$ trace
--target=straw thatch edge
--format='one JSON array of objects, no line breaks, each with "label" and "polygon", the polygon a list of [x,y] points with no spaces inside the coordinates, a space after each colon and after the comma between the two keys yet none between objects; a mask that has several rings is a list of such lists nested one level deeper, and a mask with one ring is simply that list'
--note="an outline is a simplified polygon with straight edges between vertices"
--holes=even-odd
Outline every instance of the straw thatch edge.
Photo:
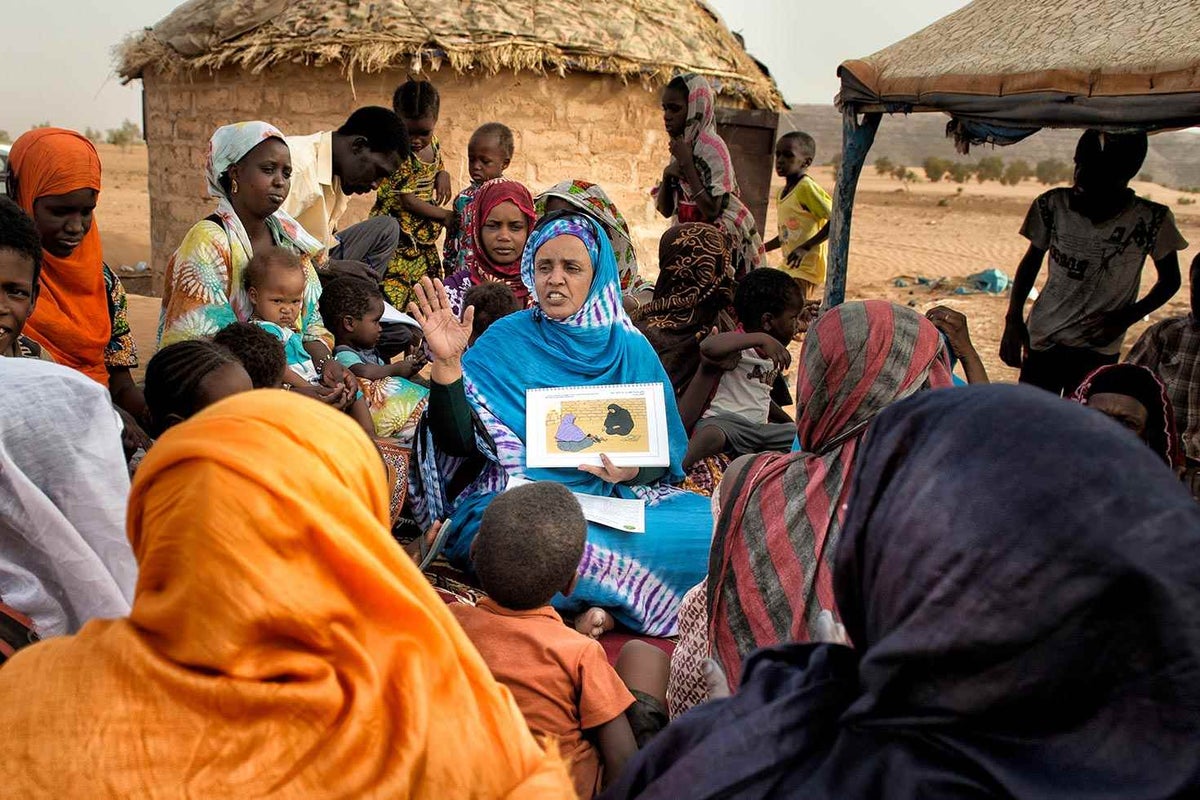
[{"label": "straw thatch edge", "polygon": [[467,43],[452,48],[431,43],[381,42],[368,35],[358,36],[343,34],[336,43],[323,44],[259,31],[196,57],[185,58],[156,36],[150,28],[129,36],[116,50],[117,72],[124,84],[140,78],[149,70],[168,77],[195,71],[216,71],[226,67],[238,67],[255,74],[281,64],[298,64],[311,67],[339,65],[348,76],[356,72],[373,73],[399,67],[415,74],[426,69],[436,71],[446,64],[461,74],[479,70],[491,75],[503,70],[528,71],[540,74],[578,72],[616,75],[625,81],[635,77],[647,86],[662,85],[681,72],[695,72],[716,80],[718,93],[742,98],[755,107],[778,110],[786,107],[781,95],[769,77],[754,83],[738,73],[706,69],[684,64],[664,64],[611,55],[566,52],[545,42],[504,40],[492,43]]}]

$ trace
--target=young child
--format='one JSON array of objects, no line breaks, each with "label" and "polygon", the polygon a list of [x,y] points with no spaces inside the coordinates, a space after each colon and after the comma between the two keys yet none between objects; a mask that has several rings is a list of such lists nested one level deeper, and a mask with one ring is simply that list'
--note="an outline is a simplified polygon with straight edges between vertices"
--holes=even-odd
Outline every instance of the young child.
[{"label": "young child", "polygon": [[[246,291],[253,311],[251,322],[282,342],[287,362],[283,383],[285,388],[323,399],[316,389],[321,383],[320,375],[297,329],[304,304],[304,295],[307,283],[302,262],[292,250],[277,247],[261,251],[251,258],[245,270]],[[360,392],[346,410],[371,436],[375,436],[375,428],[365,401]],[[345,391],[344,387],[339,387],[338,391]]]},{"label": "young child", "polygon": [[487,181],[502,177],[514,154],[514,140],[512,132],[507,126],[497,122],[490,122],[479,127],[472,135],[468,145],[468,166],[471,183],[456,196],[453,203],[451,216],[446,226],[446,237],[443,252],[444,274],[449,277],[465,266],[465,249],[469,245],[467,238],[470,234],[462,226],[463,214],[480,187]]},{"label": "young child", "polygon": [[[623,668],[631,674],[628,682],[608,663],[603,646],[566,625],[549,603],[556,593],[569,594],[575,584],[588,528],[577,500],[563,485],[552,482],[538,482],[508,490],[490,501],[472,546],[473,564],[487,597],[476,606],[454,605],[449,607],[499,682],[508,687],[535,735],[555,738],[563,758],[571,765],[578,795],[587,799],[618,776],[638,745],[634,725],[641,727],[647,707],[661,708],[665,693],[666,654],[646,644],[622,653]],[[638,683],[660,668],[664,671],[660,698],[647,686],[631,692],[626,683]]]},{"label": "young child", "polygon": [[710,404],[694,429],[683,464],[685,470],[704,458],[726,452],[735,456],[772,450],[786,452],[791,449],[796,433],[794,424],[771,397],[776,378],[792,363],[787,347],[797,332],[804,305],[801,287],[788,274],[772,268],[759,268],[743,278],[734,295],[734,307],[740,321],[739,330],[708,336],[701,344],[701,356],[710,363],[718,363],[726,371],[721,375]]},{"label": "young child", "polygon": [[6,197],[0,195],[0,356],[38,358],[49,361],[55,361],[38,343],[22,334],[26,322],[36,304],[42,259],[41,238],[32,219],[15,203]]},{"label": "young child", "polygon": [[178,342],[164,347],[153,356],[147,365],[144,390],[150,426],[149,433],[156,439],[172,426],[189,418],[204,408],[232,395],[253,389],[249,375],[234,356],[222,347],[202,339]]},{"label": "young child", "polygon": [[237,358],[251,378],[254,388],[282,388],[288,366],[283,345],[278,339],[256,324],[236,322],[218,332],[213,338],[214,344],[224,348]]},{"label": "young child", "polygon": [[805,302],[814,296],[816,288],[824,283],[826,275],[826,245],[832,208],[830,195],[806,173],[817,155],[815,141],[809,134],[797,131],[784,134],[776,144],[775,155],[776,173],[787,181],[778,198],[778,236],[765,244],[766,252],[782,248],[784,260],[783,270],[794,278],[801,288]]},{"label": "young child", "polygon": [[521,310],[521,305],[509,286],[501,282],[488,282],[473,286],[464,294],[463,307],[474,306],[475,312],[471,337],[468,346],[473,345],[493,323],[503,317]]},{"label": "young child", "polygon": [[[1165,304],[1182,285],[1177,252],[1187,246],[1168,207],[1139,197],[1127,185],[1140,169],[1148,151],[1145,133],[1119,135],[1090,130],[1081,135],[1075,154],[1074,187],[1052,189],[1035,199],[1020,231],[1031,243],[1015,274],[1000,353],[1003,362],[1021,370],[1020,380],[1060,395],[1071,395],[1086,376],[1100,366],[1117,362],[1128,327]],[[1023,308],[1049,251],[1049,276],[1026,321]],[[1148,294],[1137,300],[1145,258],[1153,259],[1159,278]]]},{"label": "young child", "polygon": [[443,275],[436,241],[453,212],[443,206],[451,199],[450,175],[444,169],[439,141],[434,135],[440,108],[440,100],[436,88],[427,81],[408,80],[395,89],[392,107],[407,129],[412,151],[411,156],[401,162],[399,169],[379,186],[372,216],[390,215],[398,221],[400,229],[399,245],[385,273],[381,286],[389,301],[398,308],[405,309],[412,298],[412,288],[425,274],[434,279]]}]

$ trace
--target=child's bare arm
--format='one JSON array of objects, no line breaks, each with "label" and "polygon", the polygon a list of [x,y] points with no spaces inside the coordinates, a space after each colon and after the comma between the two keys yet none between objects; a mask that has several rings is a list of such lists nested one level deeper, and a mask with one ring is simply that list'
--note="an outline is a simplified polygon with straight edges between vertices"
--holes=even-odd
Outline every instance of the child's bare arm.
[{"label": "child's bare arm", "polygon": [[619,777],[628,761],[637,751],[637,744],[626,715],[622,713],[609,722],[596,728],[596,736],[604,765],[602,786],[606,787]]},{"label": "child's bare arm", "polygon": [[827,221],[823,227],[815,234],[810,238],[799,246],[805,250],[810,250],[824,242],[828,239],[830,231],[830,227]]},{"label": "child's bare arm", "polygon": [[781,244],[780,240],[778,236],[777,236],[767,241],[764,245],[765,251],[770,252],[780,248]]},{"label": "child's bare arm", "polygon": [[1045,255],[1045,250],[1031,244],[1021,261],[1014,277],[1004,331],[999,354],[1003,362],[1012,368],[1020,368],[1022,363],[1025,350],[1029,348],[1029,335],[1024,316],[1024,305],[1035,283]]},{"label": "child's bare arm", "polygon": [[1182,284],[1180,266],[1177,252],[1172,252],[1166,256],[1154,261],[1158,276],[1156,282],[1146,297],[1134,304],[1129,310],[1128,316],[1130,325],[1165,305],[1179,290]]},{"label": "child's bare arm", "polygon": [[361,425],[369,437],[376,437],[376,430],[370,414],[368,406],[364,398],[358,397],[351,405],[348,412],[357,423]]},{"label": "child's bare arm", "polygon": [[445,224],[453,213],[451,209],[443,208],[421,199],[414,194],[404,192],[400,197],[400,203],[403,208],[411,213],[440,223]]},{"label": "child's bare arm", "polygon": [[354,364],[348,368],[358,378],[374,381],[392,377],[409,378],[420,370],[423,360],[419,360],[410,358],[386,365],[381,365],[362,363]]},{"label": "child's bare arm", "polygon": [[786,346],[767,333],[759,332],[757,333],[729,333],[710,336],[701,343],[701,352],[703,357],[716,361],[720,361],[745,349],[753,348],[772,361],[778,369],[787,369],[791,362],[791,356]]},{"label": "child's bare arm", "polygon": [[283,384],[296,388],[303,388],[310,385],[306,379],[301,376],[289,367],[285,368]]}]

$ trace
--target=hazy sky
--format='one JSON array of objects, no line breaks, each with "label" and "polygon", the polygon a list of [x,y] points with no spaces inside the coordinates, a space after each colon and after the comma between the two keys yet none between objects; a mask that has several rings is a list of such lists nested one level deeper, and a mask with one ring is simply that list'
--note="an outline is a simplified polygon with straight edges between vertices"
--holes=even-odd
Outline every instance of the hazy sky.
[{"label": "hazy sky", "polygon": [[[140,82],[123,87],[112,73],[112,48],[131,32],[153,24],[171,11],[182,0],[4,0],[0,15],[5,51],[0,76],[0,128],[16,135],[40,121],[73,128],[112,128],[128,117],[140,123]],[[966,4],[966,0],[838,0],[829,4],[798,0],[711,0],[733,30],[743,32],[750,51],[770,68],[788,101],[798,103],[830,103],[837,89],[836,66],[845,59],[870,54]]]}]

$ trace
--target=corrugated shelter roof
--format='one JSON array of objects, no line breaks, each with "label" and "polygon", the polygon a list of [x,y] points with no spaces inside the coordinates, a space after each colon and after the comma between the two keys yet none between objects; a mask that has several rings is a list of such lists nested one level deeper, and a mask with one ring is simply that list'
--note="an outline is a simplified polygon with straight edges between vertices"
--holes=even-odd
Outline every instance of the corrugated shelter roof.
[{"label": "corrugated shelter roof", "polygon": [[917,33],[866,58],[844,62],[837,70],[843,83],[839,103],[891,111],[939,110],[959,118],[993,125],[1032,128],[1056,126],[1159,129],[1200,124],[1200,0],[977,0]]},{"label": "corrugated shelter roof", "polygon": [[448,65],[461,72],[480,69],[495,73],[501,69],[612,74],[662,84],[681,71],[699,72],[713,80],[722,94],[741,97],[756,107],[778,109],[785,105],[774,81],[748,54],[714,11],[698,0],[292,0],[188,0],[155,26],[131,36],[117,51],[119,75],[129,81],[149,71],[171,72],[236,66],[256,73],[275,64],[340,65],[345,69],[372,72],[399,67],[414,72]]}]

